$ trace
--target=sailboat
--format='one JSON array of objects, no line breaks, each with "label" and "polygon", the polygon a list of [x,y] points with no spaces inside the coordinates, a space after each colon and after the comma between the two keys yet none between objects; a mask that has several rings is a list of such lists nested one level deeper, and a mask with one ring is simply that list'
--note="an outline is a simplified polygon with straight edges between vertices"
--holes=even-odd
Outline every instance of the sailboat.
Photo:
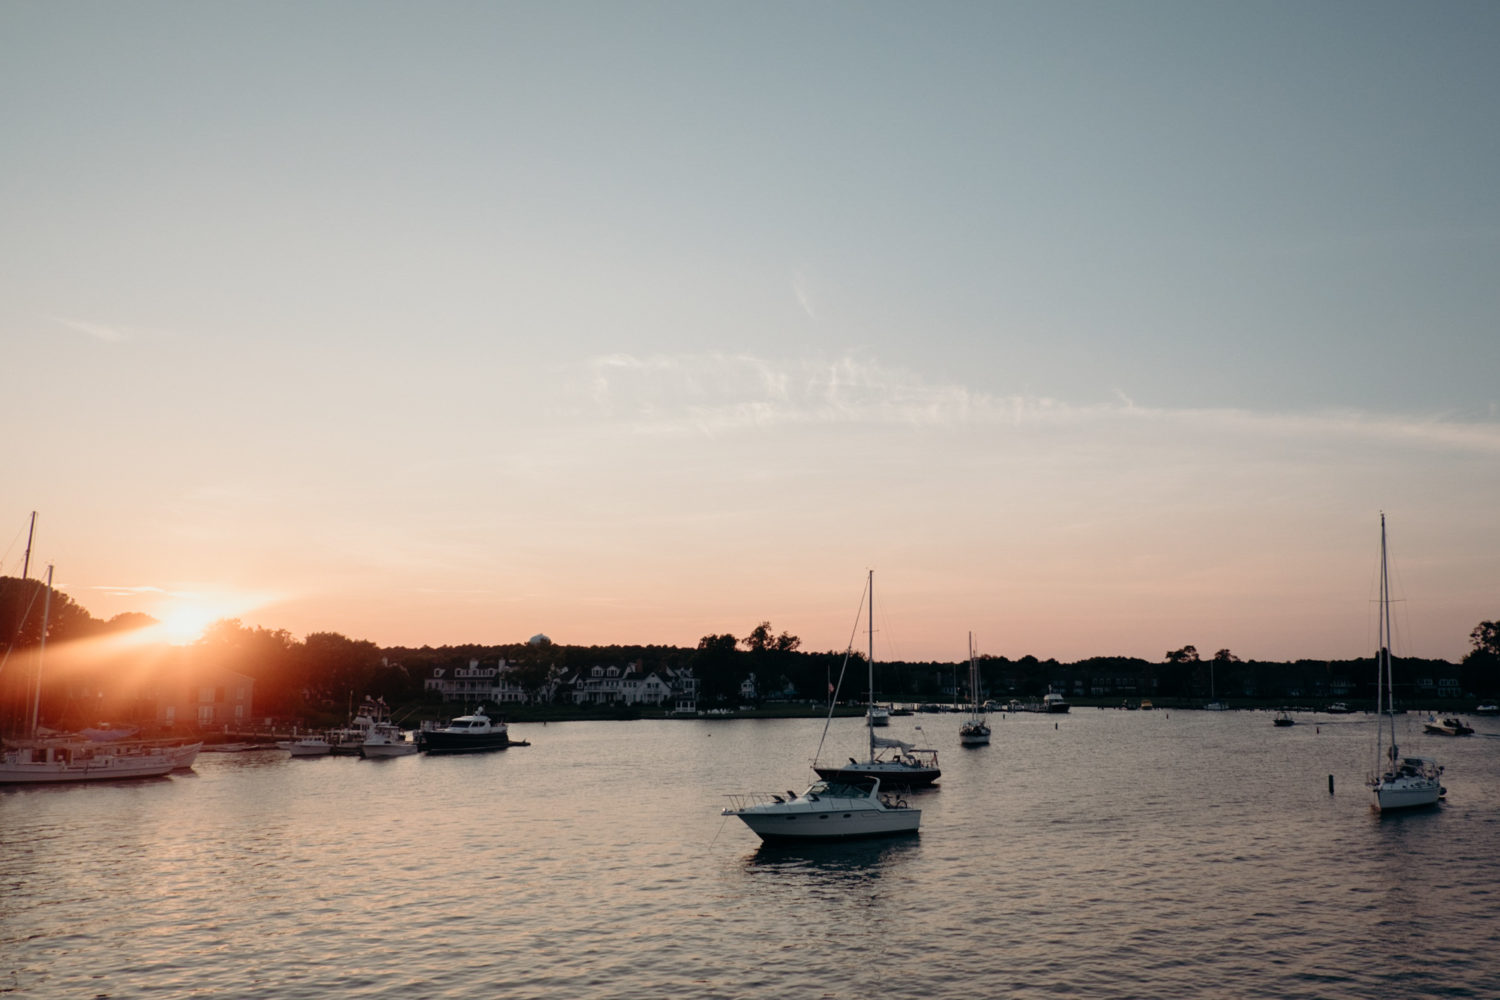
[{"label": "sailboat", "polygon": [[1225,711],[1228,707],[1225,703],[1221,702],[1216,698],[1215,691],[1214,661],[1210,660],[1210,701],[1204,707],[1205,710],[1214,711]]},{"label": "sailboat", "polygon": [[[720,815],[736,817],[767,843],[791,842],[796,843],[823,842],[914,833],[918,832],[922,810],[910,807],[898,792],[884,792],[881,775],[823,773],[818,769],[820,777],[800,795],[789,790],[783,795],[766,793],[730,794],[731,805],[723,809]],[[873,708],[873,667],[870,673],[870,704]],[[873,727],[872,715],[866,711],[866,726]],[[834,706],[830,704],[829,720]],[[872,587],[873,573],[868,580]]]},{"label": "sailboat", "polygon": [[164,776],[177,769],[190,767],[202,744],[196,743],[179,746],[168,746],[121,740],[100,743],[75,736],[38,738],[41,677],[50,613],[53,567],[48,565],[42,623],[26,738],[6,746],[0,756],[0,785],[112,780]]},{"label": "sailboat", "polygon": [[979,673],[975,652],[972,632],[969,632],[969,649],[971,705],[969,718],[960,726],[960,744],[964,746],[972,746],[989,745],[991,732],[982,712],[979,696]]},{"label": "sailboat", "polygon": [[[1379,583],[1380,610],[1378,623],[1377,682],[1377,731],[1375,773],[1367,783],[1372,791],[1372,807],[1378,812],[1433,805],[1446,794],[1440,782],[1443,768],[1431,759],[1420,757],[1402,757],[1396,742],[1391,651],[1390,605],[1385,516],[1381,513],[1381,565]],[[1389,725],[1389,747],[1384,746],[1385,728]]]},{"label": "sailboat", "polygon": [[[814,769],[823,779],[844,781],[854,778],[877,778],[886,788],[915,788],[929,786],[942,775],[937,762],[937,751],[933,749],[920,749],[905,741],[875,735],[873,722],[867,711],[866,718],[868,748],[866,760],[859,761],[851,757],[847,765],[827,766],[814,765]],[[873,570],[868,578],[869,607],[867,611],[869,623],[869,653],[868,658],[870,705],[873,707],[874,676],[873,621]]]}]

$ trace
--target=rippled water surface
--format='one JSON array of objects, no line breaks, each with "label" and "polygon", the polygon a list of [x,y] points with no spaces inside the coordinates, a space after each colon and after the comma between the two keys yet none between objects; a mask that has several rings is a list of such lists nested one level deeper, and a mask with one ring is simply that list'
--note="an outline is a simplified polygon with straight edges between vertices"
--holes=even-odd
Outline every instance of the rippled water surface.
[{"label": "rippled water surface", "polygon": [[[1373,755],[1374,717],[1306,715],[1291,729],[1273,729],[1268,713],[1074,711],[1069,716],[997,716],[989,748],[959,748],[957,715],[893,719],[892,736],[919,724],[942,753],[942,786],[912,797],[924,812],[920,837],[818,848],[765,848],[736,820],[719,816],[725,792],[799,789],[807,783],[822,720],[621,722],[513,726],[533,746],[482,756],[291,760],[278,752],[201,756],[193,774],[123,784],[0,791],[0,991],[19,997],[447,998],[474,997],[969,997],[977,995],[1112,997],[1500,997],[1500,723],[1478,718],[1473,738],[1423,737],[1417,715],[1406,716],[1403,750],[1436,756],[1447,768],[1448,803],[1413,815],[1372,815],[1362,782]],[[828,759],[857,751],[859,720],[837,720]]]}]

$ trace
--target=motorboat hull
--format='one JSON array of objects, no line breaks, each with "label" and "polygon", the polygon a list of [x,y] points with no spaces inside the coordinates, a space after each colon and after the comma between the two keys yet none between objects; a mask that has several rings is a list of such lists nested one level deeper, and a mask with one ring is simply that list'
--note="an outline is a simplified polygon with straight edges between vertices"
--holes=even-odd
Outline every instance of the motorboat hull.
[{"label": "motorboat hull", "polygon": [[408,741],[394,741],[383,743],[366,743],[361,749],[361,756],[367,759],[376,758],[387,758],[417,754],[421,748],[414,742]]},{"label": "motorboat hull", "polygon": [[278,748],[286,751],[293,757],[305,757],[326,756],[330,754],[332,747],[325,739],[281,741],[276,744]]},{"label": "motorboat hull", "polygon": [[23,747],[6,751],[0,759],[0,784],[32,784],[135,779],[165,776],[180,767],[181,756],[173,747],[142,753],[86,752],[73,747],[65,754],[58,751],[62,748],[30,748]]},{"label": "motorboat hull", "polygon": [[916,833],[920,826],[921,810],[908,807],[898,795],[880,794],[878,781],[857,784],[835,779],[816,783],[800,796],[789,793],[787,798],[777,795],[731,795],[734,805],[723,810],[723,815],[737,817],[762,840],[771,843],[802,843],[865,839]]},{"label": "motorboat hull", "polygon": [[797,813],[793,812],[738,815],[748,828],[763,840],[770,843],[811,842],[828,842],[844,840],[865,839],[916,833],[920,823],[920,810],[907,809],[887,812],[859,811],[844,813],[831,811]]},{"label": "motorboat hull", "polygon": [[423,749],[429,753],[447,754],[484,752],[507,749],[512,744],[506,731],[483,734],[466,733],[462,734],[448,733],[440,730],[422,733]]}]

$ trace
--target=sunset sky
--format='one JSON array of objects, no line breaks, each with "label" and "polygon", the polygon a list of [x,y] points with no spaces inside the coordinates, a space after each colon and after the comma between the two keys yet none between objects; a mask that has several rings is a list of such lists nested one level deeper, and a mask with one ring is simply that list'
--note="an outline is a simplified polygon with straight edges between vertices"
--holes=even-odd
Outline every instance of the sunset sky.
[{"label": "sunset sky", "polygon": [[973,630],[981,653],[1063,659],[1228,648],[1247,660],[1366,656],[1373,647],[1380,511],[1389,517],[1399,654],[1460,659],[1474,625],[1500,616],[1500,8],[1492,2],[583,3],[91,3],[10,1],[0,6],[0,423],[0,574],[19,575],[29,512],[39,511],[32,575],[55,563],[57,584],[98,618],[139,610],[193,629],[212,618],[403,645],[516,642],[542,631],[558,642],[684,644],[768,621],[819,651],[849,643],[867,568],[876,571],[877,657],[958,660]]}]

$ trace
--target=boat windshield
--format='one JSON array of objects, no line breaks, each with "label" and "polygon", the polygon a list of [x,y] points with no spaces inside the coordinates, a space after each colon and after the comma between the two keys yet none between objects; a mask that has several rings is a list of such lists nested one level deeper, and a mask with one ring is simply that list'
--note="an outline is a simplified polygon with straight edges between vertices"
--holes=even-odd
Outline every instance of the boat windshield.
[{"label": "boat windshield", "polygon": [[874,781],[843,780],[837,781],[828,780],[814,783],[808,790],[808,795],[814,795],[841,798],[867,798],[874,786]]}]

